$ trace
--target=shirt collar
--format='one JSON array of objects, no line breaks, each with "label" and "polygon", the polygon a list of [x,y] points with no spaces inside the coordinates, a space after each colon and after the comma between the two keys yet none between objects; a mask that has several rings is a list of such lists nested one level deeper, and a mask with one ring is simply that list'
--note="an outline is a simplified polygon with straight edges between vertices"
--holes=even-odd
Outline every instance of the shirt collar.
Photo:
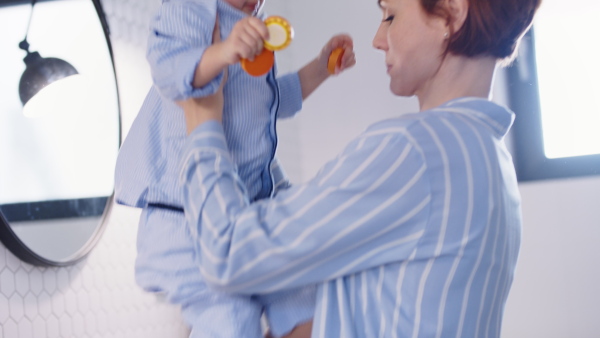
[{"label": "shirt collar", "polygon": [[503,137],[507,134],[515,119],[515,114],[508,108],[497,103],[482,98],[472,97],[464,97],[451,100],[443,104],[434,110],[440,109],[449,108],[458,112],[468,114],[476,117],[495,131],[499,136]]}]

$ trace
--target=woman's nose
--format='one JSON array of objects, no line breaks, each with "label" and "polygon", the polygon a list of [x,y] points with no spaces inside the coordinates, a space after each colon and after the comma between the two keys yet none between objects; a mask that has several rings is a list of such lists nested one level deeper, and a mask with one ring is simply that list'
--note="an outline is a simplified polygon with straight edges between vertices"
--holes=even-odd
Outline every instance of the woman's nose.
[{"label": "woman's nose", "polygon": [[372,43],[374,48],[385,51],[387,50],[387,37],[384,26],[380,25],[373,39]]}]

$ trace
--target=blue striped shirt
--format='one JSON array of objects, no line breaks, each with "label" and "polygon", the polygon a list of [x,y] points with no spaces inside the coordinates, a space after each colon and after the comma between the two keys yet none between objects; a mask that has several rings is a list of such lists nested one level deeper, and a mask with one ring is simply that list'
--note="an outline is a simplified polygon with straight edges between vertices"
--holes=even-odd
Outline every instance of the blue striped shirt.
[{"label": "blue striped shirt", "polygon": [[312,336],[325,338],[338,337],[499,337],[503,310],[513,277],[520,241],[521,222],[520,199],[512,160],[503,141],[515,115],[505,108],[483,99],[461,97],[436,108],[375,123],[350,143],[338,157],[331,161],[310,181],[279,192],[274,198],[250,203],[235,172],[220,125],[213,121],[202,124],[188,137],[181,173],[187,221],[201,256],[201,270],[207,283],[227,292],[246,294],[270,292],[318,283],[317,303]]},{"label": "blue striped shirt", "polygon": [[[223,78],[221,74],[203,88],[193,88],[191,84],[196,67],[204,51],[211,44],[217,11],[222,40],[229,35],[235,23],[247,15],[222,1],[212,0],[172,0],[163,2],[158,13],[152,21],[147,54],[154,84],[147,96],[120,150],[115,175],[115,195],[117,203],[143,208],[137,237],[136,281],[146,290],[165,293],[171,302],[182,305],[183,314],[192,327],[194,337],[261,337],[259,318],[264,306],[273,334],[280,335],[313,316],[315,288],[251,298],[245,297],[233,297],[215,292],[207,288],[198,271],[192,240],[186,228],[180,187],[177,181],[180,161],[186,135],[183,111],[174,101],[214,94]],[[248,76],[238,64],[228,67],[229,78],[224,88],[226,98],[223,121],[226,138],[246,191],[252,200],[270,196],[277,188],[286,186],[287,181],[273,156],[276,145],[275,118],[292,116],[301,109],[302,97],[298,74],[294,73],[275,78],[276,69],[261,77]]]}]

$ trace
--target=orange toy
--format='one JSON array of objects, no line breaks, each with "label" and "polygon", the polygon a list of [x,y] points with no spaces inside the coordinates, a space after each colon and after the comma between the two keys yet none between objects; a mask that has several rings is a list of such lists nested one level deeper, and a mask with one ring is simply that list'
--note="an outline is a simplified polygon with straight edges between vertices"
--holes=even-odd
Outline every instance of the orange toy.
[{"label": "orange toy", "polygon": [[327,67],[329,74],[335,74],[335,69],[341,67],[341,64],[344,53],[344,49],[342,48],[335,48],[331,53],[328,60],[328,64]]},{"label": "orange toy", "polygon": [[245,71],[250,75],[255,76],[262,76],[270,71],[274,64],[274,52],[264,48],[261,53],[255,57],[253,61],[246,59],[241,59],[241,68]]},{"label": "orange toy", "polygon": [[255,57],[253,61],[246,59],[241,59],[241,66],[249,75],[256,76],[261,76],[269,72],[269,70],[274,66],[274,51],[278,51],[286,48],[290,44],[294,34],[293,29],[286,19],[278,16],[272,16],[265,19],[265,24],[269,31],[269,40],[264,41],[264,47],[261,53]]}]

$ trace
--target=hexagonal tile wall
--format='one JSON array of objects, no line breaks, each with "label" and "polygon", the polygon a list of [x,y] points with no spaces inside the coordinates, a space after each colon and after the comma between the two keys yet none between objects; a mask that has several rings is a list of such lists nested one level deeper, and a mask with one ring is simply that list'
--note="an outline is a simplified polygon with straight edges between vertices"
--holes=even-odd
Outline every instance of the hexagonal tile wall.
[{"label": "hexagonal tile wall", "polygon": [[[87,258],[72,266],[56,268],[43,268],[30,265],[21,261],[0,243],[0,338],[31,338],[60,337],[90,338],[94,337],[161,338],[181,338],[189,336],[189,331],[181,318],[179,309],[140,289],[134,281],[135,241],[139,210],[114,205],[107,226],[100,241]],[[147,23],[160,4],[161,0],[102,0],[111,33],[111,40],[140,49],[144,48],[147,32]],[[129,79],[128,83],[135,83],[136,79]]]}]

